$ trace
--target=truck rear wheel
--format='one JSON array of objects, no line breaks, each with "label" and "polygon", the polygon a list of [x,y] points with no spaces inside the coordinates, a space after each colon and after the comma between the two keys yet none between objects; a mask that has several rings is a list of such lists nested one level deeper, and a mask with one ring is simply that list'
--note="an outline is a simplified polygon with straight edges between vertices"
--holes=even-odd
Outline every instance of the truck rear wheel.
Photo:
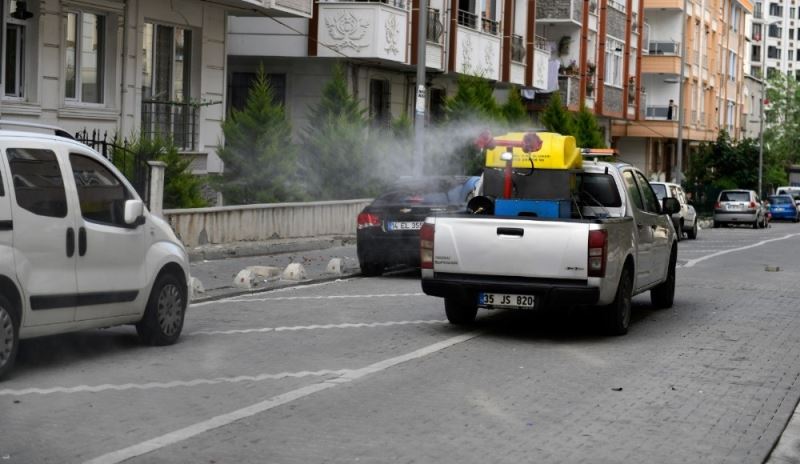
[{"label": "truck rear wheel", "polygon": [[630,268],[626,266],[623,270],[620,279],[614,301],[605,307],[606,327],[607,333],[611,335],[623,335],[627,333],[630,322],[632,290],[633,282]]},{"label": "truck rear wheel", "polygon": [[474,299],[470,299],[463,296],[450,296],[444,298],[445,310],[448,321],[452,324],[457,325],[467,325],[473,323],[477,314],[477,301]]},{"label": "truck rear wheel", "polygon": [[651,289],[650,293],[651,299],[651,304],[658,309],[664,309],[672,307],[674,301],[676,268],[677,254],[675,249],[673,249],[670,258],[666,281]]}]

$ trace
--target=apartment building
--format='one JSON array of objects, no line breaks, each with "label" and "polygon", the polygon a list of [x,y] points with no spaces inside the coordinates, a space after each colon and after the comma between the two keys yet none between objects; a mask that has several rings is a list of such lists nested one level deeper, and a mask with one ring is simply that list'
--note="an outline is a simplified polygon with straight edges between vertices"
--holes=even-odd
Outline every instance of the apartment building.
[{"label": "apartment building", "polygon": [[[634,120],[639,112],[638,73],[643,21],[640,0],[555,0],[547,2],[530,0],[431,0],[428,8],[425,51],[427,99],[427,113],[433,122],[444,117],[444,98],[455,94],[458,74],[482,76],[494,82],[499,96],[511,85],[520,86],[532,112],[541,109],[553,92],[561,92],[563,101],[575,111],[583,102],[602,119],[609,130],[611,119]],[[404,114],[413,115],[415,101],[418,24],[418,0],[388,0],[370,1],[329,0],[316,2],[311,19],[257,18],[229,18],[229,104],[234,107],[243,103],[258,66],[263,65],[278,94],[277,98],[287,106],[296,134],[306,126],[309,108],[319,99],[323,83],[330,78],[333,59],[344,63],[353,94],[360,98],[374,123],[385,123]]]},{"label": "apartment building", "polygon": [[743,138],[744,114],[749,91],[745,88],[744,59],[750,52],[745,30],[745,16],[754,10],[748,0],[644,0],[645,44],[642,49],[640,113],[636,121],[614,122],[612,130],[615,145],[626,160],[642,168],[654,179],[671,180],[676,179],[679,130],[679,121],[682,121],[682,158],[680,164],[685,171],[691,151],[701,142],[714,140],[721,129],[726,129],[733,139]]}]

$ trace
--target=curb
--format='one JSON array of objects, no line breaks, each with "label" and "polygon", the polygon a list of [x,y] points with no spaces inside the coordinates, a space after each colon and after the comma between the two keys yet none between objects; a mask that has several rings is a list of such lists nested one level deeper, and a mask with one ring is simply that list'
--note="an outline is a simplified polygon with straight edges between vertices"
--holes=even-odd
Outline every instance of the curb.
[{"label": "curb", "polygon": [[230,288],[230,290],[219,294],[195,298],[189,301],[189,306],[195,304],[221,300],[224,299],[255,294],[264,293],[284,288],[304,286],[313,284],[330,282],[343,279],[347,279],[355,277],[359,277],[363,274],[359,271],[340,275],[333,275],[320,278],[309,279],[302,281],[278,281],[278,284],[270,287],[256,288],[248,290],[244,289],[238,289],[234,287],[220,287],[224,289]]}]

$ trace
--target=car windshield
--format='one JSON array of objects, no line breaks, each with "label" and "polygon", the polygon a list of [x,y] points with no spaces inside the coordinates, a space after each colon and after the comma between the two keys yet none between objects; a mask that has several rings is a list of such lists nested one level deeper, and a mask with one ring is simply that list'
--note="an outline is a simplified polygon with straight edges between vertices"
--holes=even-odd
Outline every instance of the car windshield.
[{"label": "car windshield", "polygon": [[667,195],[667,190],[665,185],[661,184],[651,184],[652,188],[659,200],[663,200]]},{"label": "car windshield", "polygon": [[449,178],[439,178],[413,179],[400,182],[390,187],[388,191],[377,198],[373,204],[377,206],[386,205],[443,205],[464,203],[464,198],[457,193],[468,179],[461,177],[453,177]]},{"label": "car windshield", "polygon": [[769,197],[769,202],[774,205],[786,204],[790,204],[793,203],[792,199],[790,196],[786,196],[780,195],[782,196],[773,196]]},{"label": "car windshield", "polygon": [[722,202],[726,201],[731,202],[735,201],[736,202],[746,202],[750,201],[750,196],[749,192],[741,191],[735,191],[731,192],[722,192],[720,196],[720,201]]}]

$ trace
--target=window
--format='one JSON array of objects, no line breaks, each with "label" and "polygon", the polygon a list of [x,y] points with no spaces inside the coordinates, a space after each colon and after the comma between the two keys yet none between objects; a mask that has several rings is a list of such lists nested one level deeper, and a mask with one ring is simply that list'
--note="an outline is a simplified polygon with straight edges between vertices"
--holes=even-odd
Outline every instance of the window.
[{"label": "window", "polygon": [[779,59],[781,53],[780,49],[774,46],[768,46],[767,51],[767,57],[773,59]]},{"label": "window", "polygon": [[176,27],[145,23],[143,43],[143,72],[142,98],[146,100],[181,102],[187,102],[191,94],[192,36],[192,31]]},{"label": "window", "polygon": [[605,55],[606,62],[605,65],[605,84],[618,87],[622,87],[622,61],[623,43],[616,39],[609,37],[606,42]]},{"label": "window", "polygon": [[790,18],[793,19],[795,18],[796,10],[796,8],[792,7],[790,9]]},{"label": "window", "polygon": [[625,185],[627,191],[629,196],[632,200],[635,206],[640,210],[644,209],[642,198],[638,188],[637,188],[635,180],[632,171],[628,170],[623,172],[623,178]]},{"label": "window", "polygon": [[762,32],[762,25],[760,24],[753,24],[752,27],[752,39],[758,41],[760,41],[762,37],[761,38]]},{"label": "window", "polygon": [[17,204],[22,208],[36,215],[63,218],[67,216],[67,204],[62,175],[54,152],[50,150],[40,149],[8,148],[7,153]]},{"label": "window", "polygon": [[13,15],[17,10],[17,2],[13,0],[6,2],[8,14],[5,18],[6,23],[5,40],[4,72],[5,84],[4,95],[14,97],[24,97],[24,91],[26,44],[26,21],[21,19],[14,18]]},{"label": "window", "polygon": [[739,28],[740,10],[738,7],[734,6],[731,10],[730,21],[731,19],[731,25],[734,32],[738,32]]},{"label": "window", "polygon": [[65,99],[89,103],[103,103],[103,76],[105,40],[104,28],[105,18],[99,15],[83,12],[67,12],[66,40],[65,44],[66,62]]},{"label": "window", "polygon": [[758,19],[762,18],[762,5],[760,2],[756,2],[754,6],[754,17]]},{"label": "window", "polygon": [[751,61],[756,62],[761,62],[761,46],[759,45],[753,45],[751,51]]},{"label": "window", "polygon": [[794,52],[793,50],[789,50],[788,53],[788,59],[789,61],[793,61],[794,59]]},{"label": "window", "polygon": [[649,213],[660,214],[661,209],[657,198],[646,178],[638,172],[636,172],[636,179],[639,185],[644,201],[644,209]]},{"label": "window", "polygon": [[70,154],[70,161],[77,189],[82,217],[88,221],[117,226],[127,227],[124,221],[124,214],[125,202],[133,197],[127,189],[113,173],[99,162],[86,156],[75,154]]},{"label": "window", "polygon": [[429,93],[430,105],[430,120],[433,122],[441,122],[445,120],[446,116],[446,90],[442,88],[437,88],[435,87],[430,89]]},{"label": "window", "polygon": [[391,120],[391,113],[390,109],[391,101],[391,86],[389,80],[370,79],[370,87],[369,114],[373,125],[380,126],[387,126]]},{"label": "window", "polygon": [[789,38],[790,40],[794,40],[794,29],[789,29]]},{"label": "window", "polygon": [[728,77],[730,81],[735,81],[737,77],[737,69],[736,65],[737,61],[737,55],[733,52],[729,50],[729,64]]},{"label": "window", "polygon": [[781,38],[782,34],[782,28],[779,26],[774,24],[770,24],[768,28],[768,36],[772,38]]},{"label": "window", "polygon": [[[232,72],[229,88],[229,102],[230,108],[240,110],[245,107],[249,93],[251,87],[256,78],[256,73],[242,72]],[[267,74],[266,76],[273,94],[273,104],[285,105],[286,97],[286,74]]]},{"label": "window", "polygon": [[781,5],[777,3],[770,3],[769,8],[769,14],[772,16],[782,17],[783,15],[783,9]]}]

